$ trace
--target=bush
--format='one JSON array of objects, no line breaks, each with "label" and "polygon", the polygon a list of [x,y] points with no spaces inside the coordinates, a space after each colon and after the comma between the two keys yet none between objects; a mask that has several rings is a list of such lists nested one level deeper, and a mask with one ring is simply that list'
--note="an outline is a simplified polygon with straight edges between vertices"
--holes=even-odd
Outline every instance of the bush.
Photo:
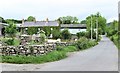
[{"label": "bush", "polygon": [[[91,37],[91,31],[90,30],[85,33],[85,38],[86,36],[89,40]],[[92,35],[93,39],[96,39],[96,32],[94,31],[92,31]]]},{"label": "bush", "polygon": [[62,31],[61,34],[62,39],[66,40],[67,39],[71,39],[71,33],[66,29]]},{"label": "bush", "polygon": [[46,34],[42,33],[40,35],[40,40],[41,42],[39,43],[44,43],[45,41],[46,36],[44,35]]},{"label": "bush", "polygon": [[14,45],[14,39],[11,38],[7,40],[4,42],[8,45]]},{"label": "bush", "polygon": [[15,38],[2,38],[1,40],[4,44],[9,45],[18,46],[20,44],[20,40],[19,40]]},{"label": "bush", "polygon": [[78,38],[82,37],[86,35],[86,32],[79,32],[76,34]]},{"label": "bush", "polygon": [[95,41],[87,39],[86,37],[83,37],[79,39],[76,43],[77,44],[75,44],[78,49],[79,47],[79,50],[81,50],[89,48],[97,44]]}]

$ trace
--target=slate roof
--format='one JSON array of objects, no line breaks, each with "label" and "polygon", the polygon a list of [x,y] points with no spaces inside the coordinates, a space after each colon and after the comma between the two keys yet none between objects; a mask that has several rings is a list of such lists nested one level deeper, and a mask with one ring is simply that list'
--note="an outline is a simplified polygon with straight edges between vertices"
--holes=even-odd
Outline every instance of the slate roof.
[{"label": "slate roof", "polygon": [[86,24],[61,24],[61,26],[60,24],[61,28],[86,28]]},{"label": "slate roof", "polygon": [[59,26],[58,22],[56,21],[47,21],[49,22],[44,21],[40,21],[32,22],[26,22],[28,21],[24,22],[25,23],[20,26],[21,27],[38,27],[51,26]]}]

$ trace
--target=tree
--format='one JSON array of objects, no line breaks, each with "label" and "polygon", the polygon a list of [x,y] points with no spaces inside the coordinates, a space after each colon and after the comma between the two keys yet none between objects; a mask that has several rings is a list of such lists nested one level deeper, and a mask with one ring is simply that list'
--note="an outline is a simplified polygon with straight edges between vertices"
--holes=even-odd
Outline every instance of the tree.
[{"label": "tree", "polygon": [[86,24],[86,20],[82,20],[81,23],[82,24]]},{"label": "tree", "polygon": [[38,28],[34,27],[28,27],[27,32],[29,35],[32,35],[37,33],[38,32]]},{"label": "tree", "polygon": [[61,32],[62,39],[66,39],[64,40],[69,39],[71,38],[71,33],[66,29]]},{"label": "tree", "polygon": [[6,26],[5,31],[5,33],[9,35],[9,37],[14,38],[15,35],[17,31],[16,26],[15,24],[8,24],[10,25]]},{"label": "tree", "polygon": [[22,20],[18,20],[12,19],[7,19],[4,21],[8,24],[15,24],[22,23]]},{"label": "tree", "polygon": [[0,17],[0,22],[4,23],[5,21],[3,17]]},{"label": "tree", "polygon": [[111,36],[114,35],[118,32],[118,21],[114,20],[115,21],[111,22],[109,26],[107,26],[107,36]]},{"label": "tree", "polygon": [[91,16],[92,18],[92,28],[95,29],[96,27],[96,18],[98,21],[98,30],[99,28],[103,35],[104,33],[105,35],[106,29],[106,19],[100,15],[99,11],[97,14],[93,14],[87,17],[86,19],[87,29],[88,31],[91,30]]},{"label": "tree", "polygon": [[52,30],[53,38],[56,39],[57,39],[61,37],[60,32],[60,30],[55,28]]},{"label": "tree", "polygon": [[77,24],[78,22],[78,18],[76,17],[71,16],[67,16],[65,17],[60,17],[57,19],[60,24]]},{"label": "tree", "polygon": [[27,19],[27,21],[36,21],[35,17],[31,16],[30,15]]}]

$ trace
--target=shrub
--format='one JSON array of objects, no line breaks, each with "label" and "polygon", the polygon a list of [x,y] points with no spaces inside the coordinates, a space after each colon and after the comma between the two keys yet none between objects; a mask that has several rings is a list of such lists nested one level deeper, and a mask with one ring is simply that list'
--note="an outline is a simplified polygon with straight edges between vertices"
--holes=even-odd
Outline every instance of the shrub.
[{"label": "shrub", "polygon": [[4,42],[8,45],[14,45],[14,39],[12,38],[8,39]]},{"label": "shrub", "polygon": [[71,38],[71,33],[66,29],[62,31],[61,34],[62,39],[66,39],[64,40],[69,39]]},{"label": "shrub", "polygon": [[88,38],[83,37],[81,38],[77,41],[75,45],[76,45],[77,49],[78,47],[80,51],[81,50],[89,48],[97,44],[95,41],[87,39]]},{"label": "shrub", "polygon": [[46,36],[44,35],[46,34],[42,33],[40,35],[40,40],[41,42],[39,43],[44,43],[45,41]]},{"label": "shrub", "polygon": [[78,38],[85,36],[86,32],[79,32],[76,34]]}]

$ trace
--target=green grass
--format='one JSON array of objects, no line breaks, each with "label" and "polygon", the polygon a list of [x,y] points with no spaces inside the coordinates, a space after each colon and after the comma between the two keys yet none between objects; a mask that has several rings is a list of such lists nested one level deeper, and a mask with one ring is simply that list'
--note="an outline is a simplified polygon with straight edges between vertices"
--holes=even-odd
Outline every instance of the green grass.
[{"label": "green grass", "polygon": [[[31,64],[29,63],[33,64],[37,64],[49,62],[57,61],[67,57],[67,53],[70,52],[72,52],[80,50],[80,48],[79,48],[74,45],[72,46],[68,46],[64,47],[62,46],[58,46],[55,51],[53,51],[45,55],[41,55],[35,56],[32,55],[28,56],[19,55],[13,56],[1,56],[2,60],[1,62],[3,63],[7,63],[22,64],[29,64],[27,63]],[[95,42],[91,41],[93,42],[88,41],[90,42],[85,42],[89,44],[89,47],[92,46],[90,47],[95,46]],[[83,47],[86,49],[88,48]],[[78,44],[80,44],[79,42]]]},{"label": "green grass", "polygon": [[12,56],[2,56],[1,55],[3,64],[4,62],[7,63],[12,63],[19,64],[23,64],[34,63],[32,64],[41,63],[50,62],[54,61],[58,61],[59,60],[67,57],[67,53],[70,52],[76,51],[78,49],[76,47],[72,46],[67,46],[69,47],[64,47],[63,50],[56,50],[51,52],[46,55],[43,55],[39,56],[41,55],[37,56],[24,56],[20,55]]}]

